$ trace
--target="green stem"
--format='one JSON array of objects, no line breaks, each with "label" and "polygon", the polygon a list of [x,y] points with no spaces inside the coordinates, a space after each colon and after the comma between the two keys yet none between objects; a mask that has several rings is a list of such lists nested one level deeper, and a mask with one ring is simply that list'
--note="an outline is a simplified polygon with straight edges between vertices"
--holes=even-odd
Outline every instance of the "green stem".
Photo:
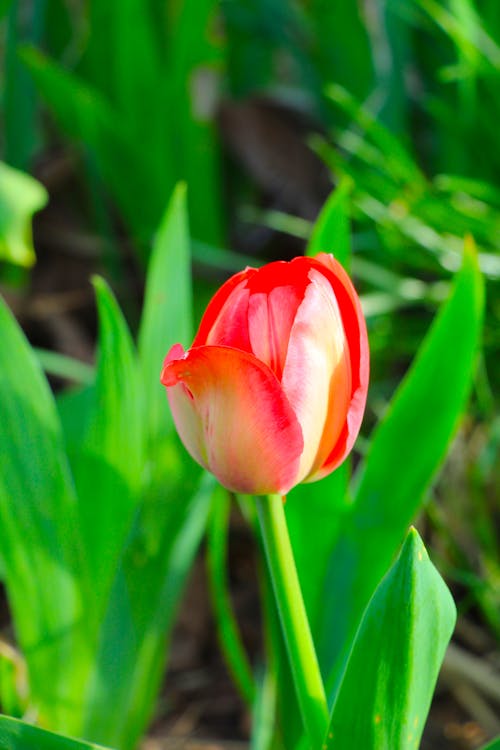
[{"label": "green stem", "polygon": [[257,498],[258,514],[267,558],[289,658],[302,719],[312,747],[317,749],[321,748],[328,726],[329,716],[323,681],[321,676],[297,573],[287,527],[282,498],[278,495]]}]

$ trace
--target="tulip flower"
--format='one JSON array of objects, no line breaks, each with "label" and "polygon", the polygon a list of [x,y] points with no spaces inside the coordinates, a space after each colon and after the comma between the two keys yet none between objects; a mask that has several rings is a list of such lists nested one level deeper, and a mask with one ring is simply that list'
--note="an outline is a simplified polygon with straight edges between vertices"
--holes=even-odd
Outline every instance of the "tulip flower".
[{"label": "tulip flower", "polygon": [[175,425],[187,450],[196,461],[213,473],[224,486],[236,492],[256,494],[285,494],[296,484],[320,479],[335,469],[349,453],[358,434],[366,401],[369,361],[366,327],[359,300],[351,281],[342,267],[331,255],[321,254],[314,258],[298,257],[289,262],[273,262],[259,269],[249,268],[233,276],[222,286],[209,303],[191,348],[185,352],[180,344],[174,345],[166,356],[160,380],[165,385]]}]

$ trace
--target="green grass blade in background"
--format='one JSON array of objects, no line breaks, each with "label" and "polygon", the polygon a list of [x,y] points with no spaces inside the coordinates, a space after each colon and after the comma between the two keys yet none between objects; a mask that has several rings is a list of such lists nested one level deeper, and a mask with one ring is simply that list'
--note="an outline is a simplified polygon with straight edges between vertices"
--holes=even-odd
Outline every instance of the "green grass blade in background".
[{"label": "green grass blade in background", "polygon": [[330,725],[324,745],[325,750],[351,750],[355,748],[369,748],[373,750],[413,750],[418,747],[430,705],[439,670],[455,624],[456,611],[451,595],[439,574],[430,561],[418,533],[413,528],[408,534],[400,555],[373,595],[358,630],[331,717]]},{"label": "green grass blade in background", "polygon": [[88,614],[82,606],[88,584],[81,549],[75,493],[63,445],[63,438],[52,395],[35,356],[6,306],[0,302],[0,337],[5,353],[0,370],[0,552],[16,638],[27,660],[31,703],[38,708],[40,719],[48,726],[54,726],[70,732],[78,728],[78,717],[86,675]]},{"label": "green grass blade in background", "polygon": [[[2,82],[0,102],[2,109],[2,132],[3,159],[13,167],[24,170],[29,170],[34,156],[40,147],[41,136],[33,82],[18,56],[19,45],[26,42],[39,43],[43,35],[43,28],[45,0],[35,0],[30,6],[30,12],[26,13],[19,0],[6,1],[6,8],[0,8],[0,20],[2,24]],[[2,16],[2,11],[6,13],[5,22]]]},{"label": "green grass blade in background", "polygon": [[215,124],[216,108],[219,104],[221,76],[224,66],[224,53],[223,38],[216,32],[220,4],[215,0],[184,0],[171,12],[168,44],[169,54],[169,79],[171,83],[171,96],[170,107],[175,101],[176,119],[172,124],[173,130],[172,150],[178,165],[178,177],[186,181],[189,189],[188,199],[191,234],[197,240],[220,247],[225,245],[224,213],[222,203],[219,144]]},{"label": "green grass blade in background", "polygon": [[[208,578],[213,612],[216,624],[219,643],[228,668],[243,700],[250,708],[255,703],[257,688],[262,692],[263,684],[256,685],[248,657],[243,644],[231,603],[227,567],[227,552],[229,519],[231,507],[231,500],[227,490],[218,487],[213,496],[212,506],[207,529],[207,560]],[[262,697],[258,692],[257,700]]]},{"label": "green grass blade in background", "polygon": [[96,277],[95,282],[99,321],[99,352],[96,371],[96,381],[92,404],[87,414],[87,423],[81,426],[83,437],[80,454],[75,465],[75,474],[83,536],[95,593],[98,600],[107,595],[127,536],[130,531],[139,498],[143,474],[144,454],[142,399],[136,355],[127,325],[116,301],[105,281]]},{"label": "green grass blade in background", "polygon": [[270,750],[273,740],[273,736],[275,729],[275,718],[277,691],[276,677],[272,670],[266,669],[257,679],[257,692],[252,713],[252,727],[250,743],[250,750]]},{"label": "green grass blade in background", "polygon": [[60,128],[75,142],[92,150],[102,178],[115,200],[135,239],[148,241],[157,225],[165,200],[164,185],[156,182],[144,156],[144,149],[130,131],[127,122],[120,118],[119,113],[101,93],[76,75],[69,72],[34,48],[25,47],[20,54],[34,79],[38,91],[49,107]]},{"label": "green grass blade in background", "polygon": [[35,262],[35,256],[32,237],[31,220],[34,213],[44,207],[48,199],[48,195],[44,187],[32,177],[8,166],[0,161],[0,260],[29,267]]},{"label": "green grass blade in background", "polygon": [[341,6],[325,0],[314,0],[306,5],[313,31],[313,43],[312,56],[316,68],[324,86],[334,80],[351,91],[361,99],[365,99],[373,88],[375,75],[373,54],[366,26],[361,14],[361,6],[357,3],[347,3]]},{"label": "green grass blade in background", "polygon": [[82,385],[91,385],[95,379],[95,372],[93,366],[78,359],[50,350],[39,348],[33,348],[39,362],[45,373],[69,380]]},{"label": "green grass blade in background", "polygon": [[138,339],[138,349],[144,389],[144,421],[150,444],[170,433],[172,420],[164,390],[159,381],[163,359],[174,343],[182,343],[185,348],[190,345],[193,334],[190,248],[186,201],[186,186],[181,183],[176,188],[155,238],[147,274],[144,303]]},{"label": "green grass blade in background", "polygon": [[[165,497],[161,505],[156,504],[153,518],[149,520],[153,533],[146,535],[147,520],[139,515],[135,530],[116,577],[100,636],[100,644],[93,674],[90,682],[88,711],[84,736],[94,737],[121,750],[133,750],[152,715],[168,655],[171,631],[184,585],[206,525],[215,479],[205,473],[192,495],[181,492]],[[186,463],[186,472],[193,473],[191,463]],[[142,512],[147,515],[147,507]]]},{"label": "green grass blade in background", "polygon": [[342,180],[329,197],[323,207],[314,225],[313,231],[309,240],[305,255],[313,256],[321,252],[332,253],[335,257],[345,268],[349,270],[351,249],[349,200],[353,185],[351,179],[345,175]]},{"label": "green grass blade in background", "polygon": [[0,715],[0,747],[4,750],[107,750],[101,746],[76,740],[41,729],[16,719]]},{"label": "green grass blade in background", "polygon": [[421,347],[413,365],[393,399],[391,406],[372,436],[370,450],[359,472],[350,511],[344,515],[339,540],[331,555],[325,589],[329,593],[325,600],[320,658],[325,673],[331,675],[332,685],[337,684],[362,614],[377,584],[386,571],[406,529],[421,505],[426,491],[444,457],[469,393],[482,329],[483,286],[472,241],[467,241],[462,269],[458,275],[451,297],[443,306]]}]

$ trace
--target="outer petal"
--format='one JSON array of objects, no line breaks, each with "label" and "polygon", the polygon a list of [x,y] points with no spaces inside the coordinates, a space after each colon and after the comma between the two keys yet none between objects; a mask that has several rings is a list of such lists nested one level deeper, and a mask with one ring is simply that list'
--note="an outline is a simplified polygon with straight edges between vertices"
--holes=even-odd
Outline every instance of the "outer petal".
[{"label": "outer petal", "polygon": [[[350,400],[344,427],[335,444],[321,466],[316,467],[306,481],[314,481],[327,475],[342,463],[351,450],[359,432],[366,404],[369,375],[369,349],[366,325],[359,298],[349,277],[344,269],[330,254],[320,254],[311,260],[328,279],[332,286],[339,306],[348,346],[352,379]],[[332,402],[332,409],[336,407]]]},{"label": "outer petal", "polygon": [[302,303],[297,312],[290,336],[285,367],[283,372],[282,385],[302,427],[304,439],[304,448],[299,471],[300,481],[316,470],[327,457],[342,431],[346,419],[351,392],[351,371],[344,328],[338,304],[329,280],[316,268],[309,268],[309,283]]},{"label": "outer petal", "polygon": [[[223,284],[210,301],[204,313],[197,333],[192,346],[193,348],[207,344],[210,334],[222,312],[224,310],[228,311],[233,301],[229,299],[236,291],[238,296],[242,289],[246,288],[248,280],[252,278],[257,272],[257,269],[252,268],[248,268],[243,271],[232,276]],[[245,318],[241,317],[241,322],[246,328],[246,308],[245,310]],[[225,341],[223,345],[227,345],[236,346],[229,341]],[[216,345],[223,343],[215,340],[210,343]],[[233,329],[236,334],[236,325],[233,325]],[[237,346],[237,348],[242,348],[247,349],[247,346],[243,347]],[[232,317],[237,319],[237,314]]]},{"label": "outer petal", "polygon": [[262,494],[273,492],[284,494],[297,483],[297,472],[303,447],[302,430],[275,374],[252,355],[229,347],[205,346],[192,349],[178,359],[180,352],[178,344],[167,357],[161,379],[168,390],[168,397],[177,429],[187,449],[196,460],[210,470],[224,486],[236,492]]}]

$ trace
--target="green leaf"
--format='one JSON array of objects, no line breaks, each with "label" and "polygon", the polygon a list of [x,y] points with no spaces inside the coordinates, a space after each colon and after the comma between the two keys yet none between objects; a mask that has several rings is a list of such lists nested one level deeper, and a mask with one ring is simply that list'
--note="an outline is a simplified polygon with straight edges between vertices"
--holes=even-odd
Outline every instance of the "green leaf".
[{"label": "green leaf", "polygon": [[164,390],[159,381],[163,359],[172,345],[179,342],[186,347],[191,343],[193,332],[190,252],[186,202],[186,186],[180,183],[173,194],[155,239],[147,273],[145,296],[138,340],[139,357],[144,387],[145,403],[144,419],[151,445],[169,433],[173,425]]},{"label": "green leaf", "polygon": [[65,379],[71,380],[77,383],[89,385],[94,382],[95,376],[94,368],[90,365],[78,359],[50,350],[36,348],[34,351],[40,364],[46,373]]},{"label": "green leaf", "polygon": [[48,195],[44,187],[32,177],[8,166],[0,161],[0,259],[27,267],[32,266],[35,261],[35,256],[32,237],[31,220],[34,213],[44,207],[48,199]]},{"label": "green leaf", "polygon": [[325,589],[329,592],[323,611],[322,638],[320,645],[320,659],[324,673],[330,675],[330,686],[337,684],[362,614],[377,584],[387,569],[409,523],[421,506],[426,492],[442,461],[456,428],[470,389],[482,329],[483,285],[472,243],[468,241],[465,248],[463,266],[457,277],[452,294],[439,313],[421,347],[410,370],[395,395],[387,413],[374,432],[369,452],[356,478],[352,504],[343,517],[338,541],[330,557]]},{"label": "green leaf", "polygon": [[452,597],[440,575],[430,561],[418,533],[413,528],[408,534],[400,556],[376,590],[364,615],[355,639],[339,692],[332,711],[330,724],[324,746],[325,750],[350,750],[354,747],[375,750],[414,750],[418,748],[441,663],[455,624],[456,612]]},{"label": "green leaf", "polygon": [[349,200],[353,185],[352,181],[349,177],[345,176],[326,201],[316,221],[306,249],[306,255],[313,256],[321,252],[332,253],[335,257],[344,267],[348,268],[351,251],[351,244],[349,220]]},{"label": "green leaf", "polygon": [[5,353],[0,370],[0,547],[8,596],[18,642],[27,660],[31,701],[47,724],[71,731],[76,725],[86,672],[88,615],[83,606],[84,593],[89,585],[81,550],[74,488],[63,446],[63,438],[52,395],[35,356],[5,304],[0,299],[0,337]]},{"label": "green leaf", "polygon": [[219,643],[230,672],[243,700],[250,707],[262,697],[263,684],[258,686],[259,690],[256,696],[256,685],[231,604],[227,571],[227,545],[229,518],[231,507],[231,501],[227,491],[221,487],[217,489],[213,496],[212,505],[207,532],[207,560],[208,578],[212,607],[216,624]]},{"label": "green leaf", "polygon": [[0,747],[4,750],[93,750],[105,749],[100,746],[76,740],[35,727],[22,721],[5,716],[0,715]]},{"label": "green leaf", "polygon": [[79,145],[83,144],[94,153],[100,174],[111,192],[136,238],[149,240],[161,214],[165,186],[154,170],[148,168],[152,156],[148,149],[139,148],[126,122],[100,92],[75,75],[70,73],[38,51],[30,47],[24,47],[20,53],[24,63],[28,68],[40,93],[52,111],[60,128]]},{"label": "green leaf", "polygon": [[[114,582],[105,619],[101,630],[99,647],[89,687],[89,700],[84,735],[98,738],[123,750],[135,748],[151,716],[164,671],[172,629],[181,593],[205,528],[215,481],[211,476],[205,473],[192,496],[165,496],[164,501],[152,509],[156,543],[146,535],[147,518],[139,517]],[[141,513],[147,517],[148,509],[145,505]]]},{"label": "green leaf", "polygon": [[81,426],[83,436],[80,454],[75,463],[75,480],[77,487],[82,530],[90,569],[94,579],[95,594],[98,599],[108,592],[126,538],[130,530],[140,495],[144,465],[144,450],[142,404],[142,395],[135,352],[128,328],[113,294],[103,279],[94,278],[99,318],[99,351],[93,400],[87,414],[87,423]]}]

